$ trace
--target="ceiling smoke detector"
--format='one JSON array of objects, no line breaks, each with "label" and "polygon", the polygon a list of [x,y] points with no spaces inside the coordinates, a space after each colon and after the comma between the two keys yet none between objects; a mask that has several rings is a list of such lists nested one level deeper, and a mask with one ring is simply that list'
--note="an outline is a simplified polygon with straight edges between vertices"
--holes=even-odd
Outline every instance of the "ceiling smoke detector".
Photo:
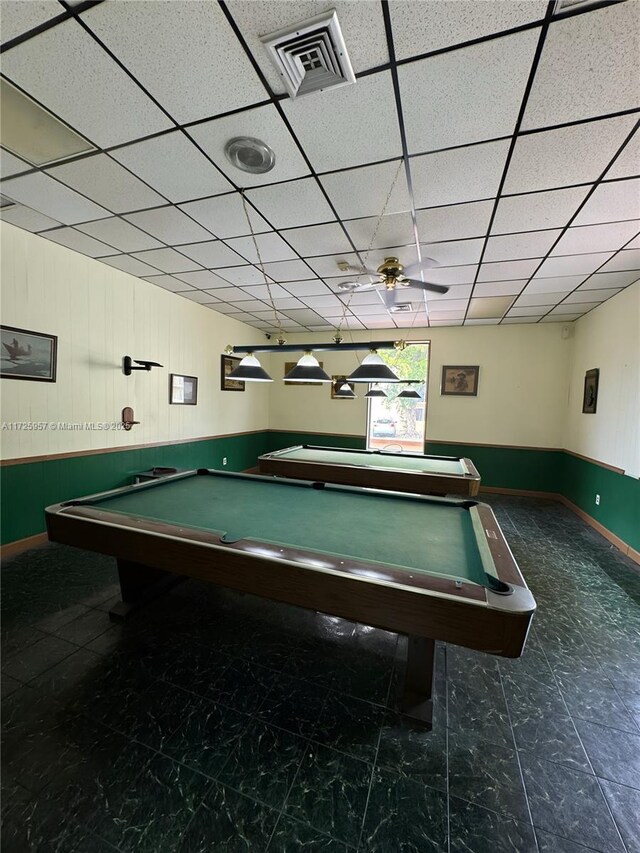
[{"label": "ceiling smoke detector", "polygon": [[254,174],[263,174],[270,171],[275,166],[275,154],[271,148],[261,140],[250,137],[237,137],[228,141],[225,146],[224,151],[227,158],[237,169]]},{"label": "ceiling smoke detector", "polygon": [[335,9],[265,36],[261,39],[284,82],[291,97],[297,97],[326,89],[355,83],[355,76],[347,52]]}]

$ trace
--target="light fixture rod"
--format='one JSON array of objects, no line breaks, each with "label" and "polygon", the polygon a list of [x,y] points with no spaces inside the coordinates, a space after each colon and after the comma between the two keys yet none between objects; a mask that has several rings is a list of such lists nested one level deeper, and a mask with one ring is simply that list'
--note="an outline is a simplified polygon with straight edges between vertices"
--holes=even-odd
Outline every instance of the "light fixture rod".
[{"label": "light fixture rod", "polygon": [[337,344],[333,342],[327,343],[309,343],[299,344],[265,345],[233,346],[231,351],[238,354],[247,353],[291,352],[322,351],[347,351],[393,349],[399,348],[400,341],[377,341],[366,343],[343,343]]}]

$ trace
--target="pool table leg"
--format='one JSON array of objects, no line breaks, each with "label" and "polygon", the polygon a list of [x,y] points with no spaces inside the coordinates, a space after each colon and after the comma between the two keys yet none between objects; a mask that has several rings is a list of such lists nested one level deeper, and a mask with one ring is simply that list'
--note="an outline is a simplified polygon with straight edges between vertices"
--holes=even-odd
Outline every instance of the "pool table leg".
[{"label": "pool table leg", "polygon": [[133,612],[144,604],[160,595],[176,584],[185,579],[170,572],[127,560],[118,559],[117,563],[122,597],[122,601],[117,603],[109,612],[110,620],[120,622],[125,621]]},{"label": "pool table leg", "polygon": [[430,730],[432,726],[433,704],[433,689],[435,662],[435,643],[434,639],[408,635],[408,651],[405,681],[403,695],[401,701],[401,709],[404,715],[424,728]]}]

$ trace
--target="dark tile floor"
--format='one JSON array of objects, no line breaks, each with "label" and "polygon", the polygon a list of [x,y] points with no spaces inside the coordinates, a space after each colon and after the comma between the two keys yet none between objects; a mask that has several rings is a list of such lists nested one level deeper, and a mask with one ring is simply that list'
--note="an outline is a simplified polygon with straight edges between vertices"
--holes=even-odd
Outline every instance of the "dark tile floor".
[{"label": "dark tile floor", "polygon": [[184,583],[121,627],[109,623],[107,612],[117,595],[113,561],[69,548],[53,545],[18,557],[3,568],[3,850],[7,853],[130,853],[237,853],[320,851],[324,853],[445,853],[586,853],[640,853],[640,576],[630,562],[567,510],[547,501],[491,496],[493,506],[540,607],[524,658],[513,662],[442,645],[438,650],[437,703],[433,733],[408,729],[393,709],[400,681],[405,642],[392,634],[191,582]]}]

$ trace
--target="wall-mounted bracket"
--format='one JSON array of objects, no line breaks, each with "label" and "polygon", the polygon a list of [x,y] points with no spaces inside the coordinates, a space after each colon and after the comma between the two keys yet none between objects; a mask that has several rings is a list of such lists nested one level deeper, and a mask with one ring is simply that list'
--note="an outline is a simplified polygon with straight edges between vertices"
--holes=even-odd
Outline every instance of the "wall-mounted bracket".
[{"label": "wall-mounted bracket", "polygon": [[[131,375],[132,371],[140,370],[149,371],[154,367],[162,367],[163,365],[153,361],[139,360],[137,359],[133,360],[130,356],[126,355],[123,358],[123,372],[125,376]],[[133,366],[134,363],[139,366]]]},{"label": "wall-mounted bracket", "polygon": [[134,420],[134,413],[132,407],[125,407],[122,411],[122,418],[121,422],[125,430],[127,431],[131,430],[132,426],[141,422]]}]

